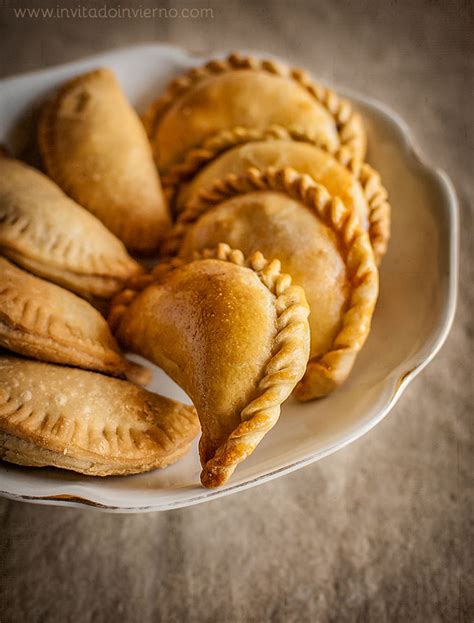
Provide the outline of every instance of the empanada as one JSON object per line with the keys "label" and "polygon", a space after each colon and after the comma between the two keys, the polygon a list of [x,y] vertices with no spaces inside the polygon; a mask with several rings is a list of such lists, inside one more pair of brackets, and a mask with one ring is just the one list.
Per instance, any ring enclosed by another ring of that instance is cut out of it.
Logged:
{"label": "empanada", "polygon": [[173,463],[186,453],[192,440],[199,432],[199,422],[193,408],[149,392],[130,383],[87,371],[0,355],[0,457],[7,461],[21,465],[40,467],[53,466],[95,476],[122,475],[144,472]]}
{"label": "empanada", "polygon": [[56,184],[34,169],[17,160],[0,156],[0,251],[20,265],[37,274],[89,298],[95,297],[108,298],[121,289],[125,280],[143,270],[128,254],[124,246],[99,220],[66,196]]}
{"label": "empanada", "polygon": [[271,60],[265,60],[233,54],[225,59],[214,60],[201,67],[196,68],[172,82],[162,97],[152,104],[143,119],[151,142],[157,164],[161,172],[167,172],[171,166],[181,161],[189,149],[200,146],[204,140],[223,130],[240,126],[262,130],[276,124],[291,130],[304,133],[314,139],[318,138],[333,149],[345,144],[356,157],[364,157],[366,148],[366,136],[360,116],[353,111],[350,104],[325,87],[315,83],[303,70],[290,68]]}
{"label": "empanada", "polygon": [[355,209],[363,228],[368,230],[377,263],[385,253],[390,233],[390,209],[385,188],[381,184],[380,176],[370,166],[351,156],[346,147],[333,153],[309,140],[306,136],[289,132],[284,128],[276,126],[264,132],[242,128],[226,131],[206,142],[201,149],[190,150],[182,164],[175,167],[163,181],[176,213],[181,212],[187,202],[195,196],[201,188],[209,187],[215,181],[230,173],[240,175],[251,167],[262,169],[272,166],[279,168],[291,167],[300,173],[310,175],[316,182],[325,186],[331,195],[339,197],[349,209]]}
{"label": "empanada", "polygon": [[276,257],[281,261],[282,269],[292,275],[294,283],[303,287],[310,307],[311,356],[305,376],[296,389],[296,396],[303,401],[327,395],[347,378],[357,354],[367,338],[378,293],[378,273],[368,235],[361,227],[355,212],[348,209],[340,199],[331,197],[325,188],[317,184],[308,176],[302,175],[291,169],[268,169],[262,171],[252,168],[240,176],[230,175],[216,182],[211,188],[202,190],[181,215],[164,250],[185,259],[193,256],[194,252],[224,242],[249,254],[258,249],[268,257]]}
{"label": "empanada", "polygon": [[249,455],[278,419],[281,404],[289,395],[304,373],[309,353],[308,309],[303,290],[291,284],[291,277],[280,273],[278,260],[269,262],[258,252],[246,261],[241,251],[233,251],[226,245],[221,245],[215,250],[209,250],[190,263],[176,262],[158,266],[151,275],[137,279],[135,284],[116,297],[111,309],[110,321],[121,343],[128,349],[138,353],[162,367],[188,394],[196,407],[201,424],[200,456],[203,469],[200,480],[207,487],[218,486],[228,479],[237,465]]}
{"label": "empanada", "polygon": [[146,253],[156,250],[160,240],[170,223],[168,211],[148,140],[140,120],[127,101],[111,70],[99,69],[79,76],[66,83],[46,106],[39,122],[39,145],[48,174],[62,187],[65,192],[100,219],[131,250]]}
{"label": "empanada", "polygon": [[0,257],[0,346],[21,354],[40,360],[70,365],[146,382],[148,378],[147,370],[126,360],[121,353],[104,317],[86,301],[58,286],[36,277],[11,264],[7,259]]}

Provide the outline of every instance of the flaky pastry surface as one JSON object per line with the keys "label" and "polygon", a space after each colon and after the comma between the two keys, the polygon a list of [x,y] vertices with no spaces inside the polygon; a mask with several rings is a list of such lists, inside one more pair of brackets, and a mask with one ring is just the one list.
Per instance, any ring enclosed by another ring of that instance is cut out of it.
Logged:
{"label": "flaky pastry surface", "polygon": [[85,300],[58,286],[30,274],[11,263],[5,258],[0,257],[0,346],[23,355],[44,361],[54,362],[107,373],[136,380],[147,378],[144,370],[139,366],[127,361],[121,353],[104,317]]}
{"label": "flaky pastry surface", "polygon": [[6,356],[0,356],[0,458],[21,465],[58,467],[96,476],[123,475],[143,472],[172,463],[185,453],[199,429],[198,419],[193,408],[149,392],[130,383],[92,372]]}
{"label": "flaky pastry surface", "polygon": [[33,273],[46,278],[86,297],[108,298],[122,288],[125,281],[143,269],[129,256],[123,244],[95,217],[64,194],[58,186],[38,171],[17,160],[0,156],[0,249],[2,253]]}

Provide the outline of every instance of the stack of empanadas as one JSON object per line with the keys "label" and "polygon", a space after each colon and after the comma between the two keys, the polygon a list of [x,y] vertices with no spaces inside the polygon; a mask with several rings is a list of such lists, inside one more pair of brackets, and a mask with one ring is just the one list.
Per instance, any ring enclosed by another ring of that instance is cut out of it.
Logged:
{"label": "stack of empanadas", "polygon": [[[143,128],[110,70],[100,69],[75,78],[60,89],[44,107],[39,126],[39,144],[45,169],[54,182],[18,161],[0,157],[0,249],[8,259],[0,259],[0,346],[45,364],[4,355],[0,366],[0,452],[6,460],[28,465],[52,465],[95,475],[135,473],[174,462],[186,451],[200,424],[202,432],[199,448],[204,486],[221,486],[279,419],[281,404],[292,394],[301,401],[324,397],[344,382],[368,336],[378,293],[378,267],[388,246],[391,212],[380,176],[364,161],[367,141],[362,119],[347,102],[303,72],[272,61],[234,55],[211,62],[175,79],[143,116]],[[147,392],[132,383],[145,382],[145,371],[125,358],[117,343],[158,365],[187,393],[196,410]],[[124,248],[157,257],[154,268],[146,270]],[[107,378],[104,374],[126,378],[130,381]],[[108,311],[109,326],[100,312]]]}
{"label": "stack of empanadas", "polygon": [[[41,466],[49,465],[100,476],[137,473],[172,464],[185,453],[200,429],[195,409],[136,387],[149,381],[149,371],[125,358],[100,310],[106,313],[111,296],[121,291],[128,280],[144,271],[140,264],[128,254],[125,246],[139,252],[156,252],[170,221],[150,147],[140,120],[125,99],[111,71],[102,70],[74,79],[46,107],[39,126],[40,146],[47,172],[60,186],[40,172],[2,153],[0,157],[0,274],[0,348],[9,350],[0,354],[0,457],[20,465]],[[111,379],[107,375],[129,380]]]}

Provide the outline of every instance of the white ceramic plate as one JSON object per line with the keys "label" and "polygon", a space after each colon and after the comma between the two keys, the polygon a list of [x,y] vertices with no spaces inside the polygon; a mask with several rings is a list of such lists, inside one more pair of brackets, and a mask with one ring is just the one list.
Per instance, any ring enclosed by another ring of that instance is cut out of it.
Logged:
{"label": "white ceramic plate", "polygon": [[[227,485],[217,490],[206,490],[199,485],[200,468],[196,449],[176,465],[144,475],[103,479],[82,476],[58,470],[21,468],[0,461],[0,495],[39,503],[78,506],[86,505],[117,512],[165,510],[199,503],[248,488],[285,474],[318,460],[362,436],[389,412],[407,385],[435,355],[446,338],[454,315],[457,286],[458,209],[455,193],[447,176],[424,162],[416,153],[410,133],[404,122],[388,108],[363,96],[337,89],[352,100],[363,115],[368,129],[370,150],[369,160],[380,172],[390,195],[393,212],[391,244],[381,270],[381,291],[369,339],[347,383],[328,398],[303,405],[291,400],[284,404],[280,421],[249,459],[240,465]],[[132,102],[140,111],[161,92],[169,79],[186,69],[202,62],[203,58],[173,47],[152,45],[137,47],[101,55],[77,62],[0,81],[0,139],[17,155],[25,152],[30,142],[38,106],[50,90],[71,76],[101,65],[108,66],[114,70]],[[150,390],[187,401],[183,393],[156,367]]]}

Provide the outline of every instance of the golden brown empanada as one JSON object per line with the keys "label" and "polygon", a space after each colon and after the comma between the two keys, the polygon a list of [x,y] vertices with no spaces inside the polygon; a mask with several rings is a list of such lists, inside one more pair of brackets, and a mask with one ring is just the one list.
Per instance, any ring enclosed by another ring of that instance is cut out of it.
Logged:
{"label": "golden brown empanada", "polygon": [[123,475],[144,472],[173,463],[186,453],[192,440],[199,432],[199,423],[193,408],[149,392],[130,383],[87,371],[0,355],[0,457],[9,462],[35,467],[52,466],[96,476]]}
{"label": "golden brown empanada", "polygon": [[147,370],[126,360],[120,351],[103,316],[86,301],[58,286],[36,277],[11,264],[7,259],[0,257],[0,346],[21,354],[40,360],[65,364],[108,373],[117,376],[126,376],[131,380],[146,382],[150,379]]}
{"label": "golden brown empanada", "polygon": [[143,269],[128,255],[124,246],[100,221],[65,195],[53,182],[36,170],[16,160],[0,156],[0,251],[20,265],[37,274],[89,298],[95,297],[106,298],[111,296],[122,288],[124,281]]}
{"label": "golden brown empanada", "polygon": [[367,233],[362,230],[355,212],[350,210],[337,198],[332,198],[325,188],[317,184],[308,176],[302,175],[291,169],[268,169],[262,171],[252,168],[240,176],[230,175],[218,181],[210,189],[203,189],[180,216],[173,233],[164,249],[171,254],[178,253],[182,259],[193,257],[193,253],[222,241],[249,254],[258,249],[268,257],[278,257],[284,271],[292,275],[294,283],[303,287],[310,307],[311,356],[305,376],[296,389],[296,396],[303,401],[328,394],[346,379],[358,353],[367,338],[378,293],[378,273]]}
{"label": "golden brown empanada", "polygon": [[157,249],[159,242],[171,222],[148,140],[140,120],[127,101],[112,71],[105,69],[99,69],[79,76],[66,83],[44,109],[39,125],[39,144],[48,174],[74,199],[93,213],[130,249],[138,252],[149,253]]}
{"label": "golden brown empanada", "polygon": [[276,126],[264,132],[242,128],[226,131],[208,141],[199,149],[189,151],[184,162],[176,166],[163,181],[177,213],[181,212],[187,202],[196,196],[201,188],[209,187],[212,183],[230,173],[241,175],[250,167],[264,169],[271,166],[279,168],[291,167],[300,173],[310,175],[316,182],[325,186],[331,195],[339,197],[349,209],[355,209],[363,228],[368,230],[377,263],[385,253],[390,233],[390,207],[387,200],[387,192],[381,183],[380,176],[370,166],[351,156],[346,147],[332,153],[326,148],[310,141],[306,136],[292,133],[284,128]]}
{"label": "golden brown empanada", "polygon": [[144,117],[144,123],[151,142],[157,164],[161,172],[166,172],[174,165],[183,160],[188,149],[200,146],[204,140],[223,130],[241,126],[262,130],[276,124],[322,141],[332,149],[345,145],[356,157],[364,157],[366,148],[366,136],[360,116],[353,111],[349,102],[341,99],[329,89],[313,82],[303,70],[286,67],[278,62],[233,54],[225,59],[214,60],[201,67],[195,68],[172,82],[162,97],[153,103]]}
{"label": "golden brown empanada", "polygon": [[278,419],[281,404],[289,395],[304,373],[309,352],[308,306],[302,289],[291,285],[291,277],[280,273],[278,260],[269,262],[258,252],[247,261],[240,251],[233,251],[226,245],[221,245],[215,250],[207,250],[199,259],[186,263],[178,261],[158,266],[151,275],[139,279],[115,299],[111,309],[110,321],[123,345],[151,360],[165,370],[188,394],[196,407],[203,431],[200,443],[200,455],[203,468],[200,481],[207,487],[218,486],[228,479],[237,465],[249,455]]}

